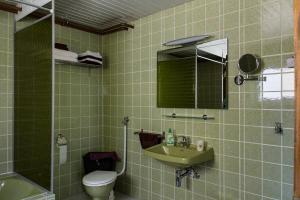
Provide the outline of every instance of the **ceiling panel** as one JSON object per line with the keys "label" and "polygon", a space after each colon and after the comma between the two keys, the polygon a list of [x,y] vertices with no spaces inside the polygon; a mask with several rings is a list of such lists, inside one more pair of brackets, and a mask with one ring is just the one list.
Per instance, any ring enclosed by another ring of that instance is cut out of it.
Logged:
{"label": "ceiling panel", "polygon": [[161,10],[173,7],[177,5],[182,4],[192,0],[76,0],[78,1],[70,0],[55,0],[55,11],[57,16],[73,22],[77,22],[85,25],[100,29],[104,29],[120,23],[126,23],[148,15],[152,14]]}

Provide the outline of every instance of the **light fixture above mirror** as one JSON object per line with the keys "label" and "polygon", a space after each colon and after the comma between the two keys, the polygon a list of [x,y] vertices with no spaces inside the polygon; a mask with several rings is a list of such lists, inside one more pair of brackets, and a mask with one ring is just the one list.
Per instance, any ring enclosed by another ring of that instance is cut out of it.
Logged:
{"label": "light fixture above mirror", "polygon": [[209,38],[211,36],[209,35],[197,35],[199,36],[194,36],[182,38],[169,41],[166,42],[161,45],[168,46],[179,46],[177,45],[185,46],[192,45]]}

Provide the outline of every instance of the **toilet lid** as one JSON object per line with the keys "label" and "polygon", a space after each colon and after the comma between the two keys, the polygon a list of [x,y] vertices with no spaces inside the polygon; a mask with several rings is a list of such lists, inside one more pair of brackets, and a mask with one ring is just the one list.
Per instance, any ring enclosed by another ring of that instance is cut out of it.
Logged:
{"label": "toilet lid", "polygon": [[116,180],[117,174],[115,171],[94,171],[84,176],[82,181],[84,185],[89,186],[96,186],[105,185],[113,182]]}

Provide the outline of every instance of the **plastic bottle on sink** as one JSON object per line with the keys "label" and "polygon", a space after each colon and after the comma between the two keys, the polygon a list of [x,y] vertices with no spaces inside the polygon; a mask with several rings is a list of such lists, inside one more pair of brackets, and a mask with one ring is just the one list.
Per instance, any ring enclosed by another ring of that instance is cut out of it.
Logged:
{"label": "plastic bottle on sink", "polygon": [[166,138],[166,145],[169,146],[174,146],[174,135],[171,128],[169,128]]}

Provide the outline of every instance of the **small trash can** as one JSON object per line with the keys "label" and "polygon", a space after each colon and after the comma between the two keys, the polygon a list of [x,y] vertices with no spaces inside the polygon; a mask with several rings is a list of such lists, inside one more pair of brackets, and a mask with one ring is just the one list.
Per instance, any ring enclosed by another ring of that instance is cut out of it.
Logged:
{"label": "small trash can", "polygon": [[86,154],[83,157],[84,164],[85,174],[98,170],[107,171],[115,171],[116,167],[116,162],[120,160],[116,152],[90,152]]}

